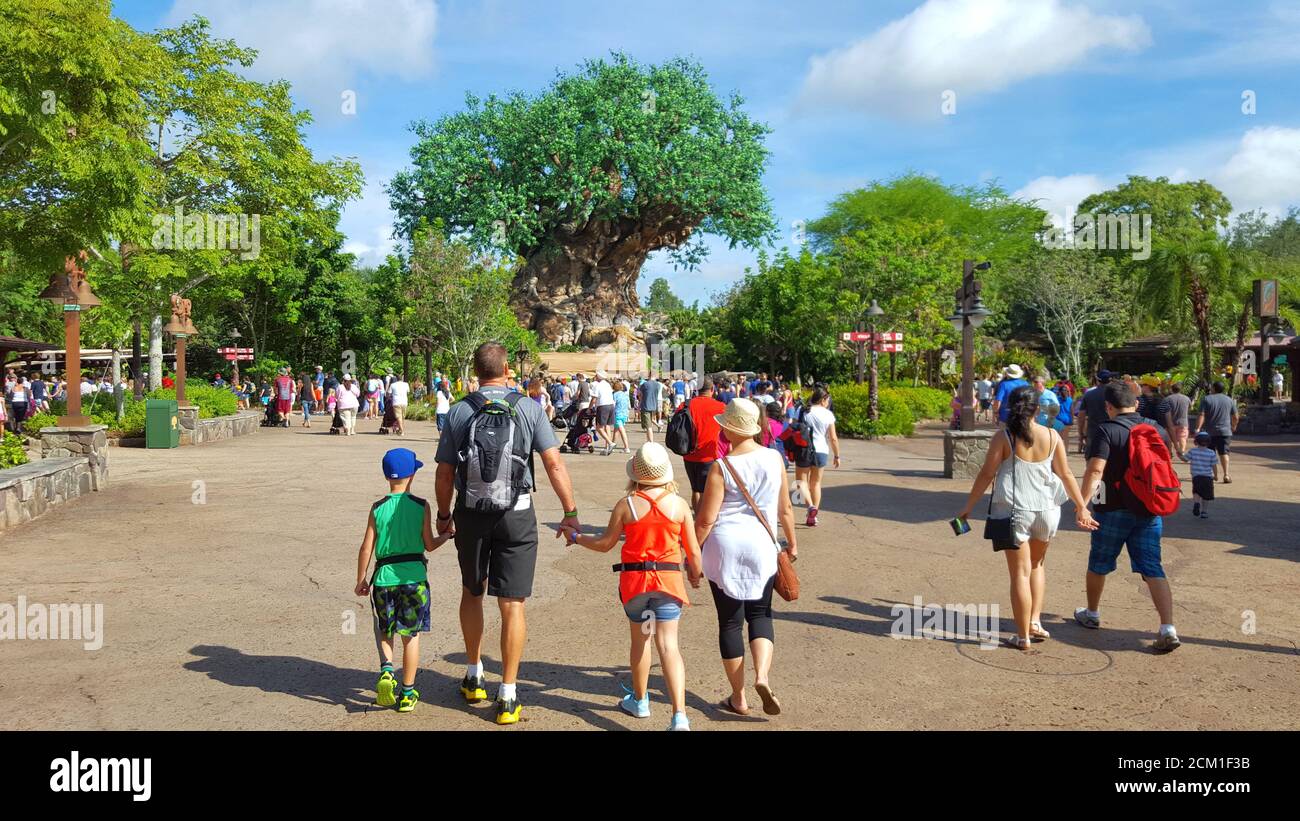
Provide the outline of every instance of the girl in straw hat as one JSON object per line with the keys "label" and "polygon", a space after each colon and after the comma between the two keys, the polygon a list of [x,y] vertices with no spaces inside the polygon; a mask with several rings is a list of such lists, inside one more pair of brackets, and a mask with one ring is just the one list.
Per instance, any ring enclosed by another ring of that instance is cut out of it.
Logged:
{"label": "girl in straw hat", "polygon": [[690,507],[677,493],[669,452],[660,444],[649,442],[641,446],[627,463],[628,495],[614,507],[607,529],[598,536],[579,535],[574,529],[567,531],[570,545],[576,543],[593,551],[608,552],[624,537],[620,563],[612,567],[620,576],[620,598],[630,622],[632,688],[620,702],[623,710],[640,719],[650,715],[648,682],[651,660],[649,645],[653,635],[674,711],[668,730],[690,730],[685,708],[685,670],[678,644],[678,620],[683,606],[690,604],[683,581],[683,566],[692,586],[699,588],[701,576],[699,548]]}

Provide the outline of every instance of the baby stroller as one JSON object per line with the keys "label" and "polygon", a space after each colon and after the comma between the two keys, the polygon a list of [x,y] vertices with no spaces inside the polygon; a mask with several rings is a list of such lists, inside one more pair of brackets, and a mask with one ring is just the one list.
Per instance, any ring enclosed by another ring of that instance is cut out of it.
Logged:
{"label": "baby stroller", "polygon": [[281,427],[285,425],[287,420],[280,414],[274,401],[266,403],[266,413],[264,419],[260,424],[264,427]]}
{"label": "baby stroller", "polygon": [[584,448],[590,453],[594,453],[593,437],[591,433],[591,428],[596,416],[595,408],[577,411],[570,423],[569,432],[560,448],[561,452],[579,453]]}
{"label": "baby stroller", "polygon": [[332,435],[341,435],[343,432],[344,424],[337,406],[332,403],[333,411],[331,426],[328,433]]}
{"label": "baby stroller", "polygon": [[576,411],[576,405],[573,403],[563,403],[554,406],[554,413],[551,423],[554,428],[561,430],[565,430],[570,427],[572,413]]}
{"label": "baby stroller", "polygon": [[379,431],[382,434],[396,433],[398,423],[396,415],[395,408],[391,402],[385,402],[381,426]]}

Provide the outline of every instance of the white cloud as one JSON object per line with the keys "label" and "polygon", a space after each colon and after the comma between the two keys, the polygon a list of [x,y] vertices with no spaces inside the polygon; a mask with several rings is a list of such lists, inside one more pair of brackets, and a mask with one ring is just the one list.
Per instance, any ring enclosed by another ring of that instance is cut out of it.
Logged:
{"label": "white cloud", "polygon": [[[1276,217],[1284,215],[1289,207],[1300,206],[1300,128],[1266,126],[1249,129],[1236,141],[1212,140],[1190,145],[1177,146],[1145,154],[1130,165],[1136,174],[1154,178],[1162,175],[1175,183],[1204,179],[1222,191],[1231,201],[1235,214],[1258,209]],[[1085,196],[1113,187],[1122,181],[1122,177],[1107,177],[1092,173],[1076,173],[1060,177],[1044,176],[1033,179],[1012,194],[1016,197],[1035,201],[1052,216],[1054,224],[1060,224],[1068,210],[1073,212]]]}
{"label": "white cloud", "polygon": [[1260,208],[1276,216],[1285,212],[1287,206],[1300,204],[1300,129],[1279,127],[1257,127],[1246,132],[1236,150],[1226,162],[1208,178],[1229,197],[1236,212]]}
{"label": "white cloud", "polygon": [[1150,29],[1140,17],[1095,14],[1086,8],[1053,0],[928,0],[916,10],[848,46],[811,59],[799,102],[806,107],[846,106],[906,117],[940,117],[941,96],[947,89],[956,92],[959,112],[964,95],[997,91],[1029,78],[1060,72],[1082,60],[1090,51],[1107,46],[1137,52],[1151,43]]}
{"label": "white cloud", "polygon": [[339,228],[349,238],[342,248],[345,252],[357,255],[357,266],[372,267],[380,264],[397,248],[397,243],[392,237],[394,215],[390,208],[389,197],[383,189],[386,180],[379,175],[378,169],[367,168],[367,182],[359,199],[348,203],[341,214]]}
{"label": "white cloud", "polygon": [[[433,43],[439,13],[434,0],[226,0],[220,4],[198,0],[177,0],[168,17],[168,25],[175,25],[199,13],[210,20],[216,35],[233,39],[241,46],[256,48],[260,54],[249,75],[264,80],[289,79],[297,96],[310,107],[338,113],[343,90],[356,90],[356,81],[364,74],[417,81],[432,74],[434,67]],[[363,99],[357,103],[359,112],[364,106]]]}
{"label": "white cloud", "polygon": [[1041,176],[1030,181],[1026,185],[1012,193],[1013,197],[1036,202],[1038,206],[1047,212],[1053,224],[1059,227],[1066,227],[1067,216],[1076,213],[1079,202],[1090,195],[1107,189],[1112,186],[1096,174],[1072,174],[1063,177],[1049,176]]}

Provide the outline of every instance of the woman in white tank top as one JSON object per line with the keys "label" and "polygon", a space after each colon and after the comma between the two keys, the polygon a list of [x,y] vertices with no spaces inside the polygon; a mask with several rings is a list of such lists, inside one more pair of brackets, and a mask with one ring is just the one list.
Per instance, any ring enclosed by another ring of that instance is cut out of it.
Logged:
{"label": "woman in white tank top", "polygon": [[1034,421],[1039,409],[1037,392],[1029,385],[1013,389],[1007,401],[1008,413],[1007,426],[994,435],[982,469],[974,481],[966,505],[958,517],[967,519],[990,483],[994,483],[989,518],[1011,518],[1012,539],[1017,547],[1004,551],[1010,577],[1010,592],[1017,633],[1005,643],[1023,651],[1029,651],[1031,641],[1051,638],[1040,622],[1045,590],[1045,554],[1059,524],[1060,506],[1068,497],[1076,505],[1076,524],[1087,531],[1097,528],[1070,468],[1065,447],[1058,433]]}

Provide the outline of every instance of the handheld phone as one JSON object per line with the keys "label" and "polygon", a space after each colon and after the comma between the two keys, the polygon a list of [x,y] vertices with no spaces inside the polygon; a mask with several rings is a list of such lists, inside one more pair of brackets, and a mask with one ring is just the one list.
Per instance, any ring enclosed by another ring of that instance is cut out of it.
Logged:
{"label": "handheld phone", "polygon": [[952,518],[949,523],[954,531],[955,535],[959,536],[969,532],[971,529],[969,524],[965,518]]}

